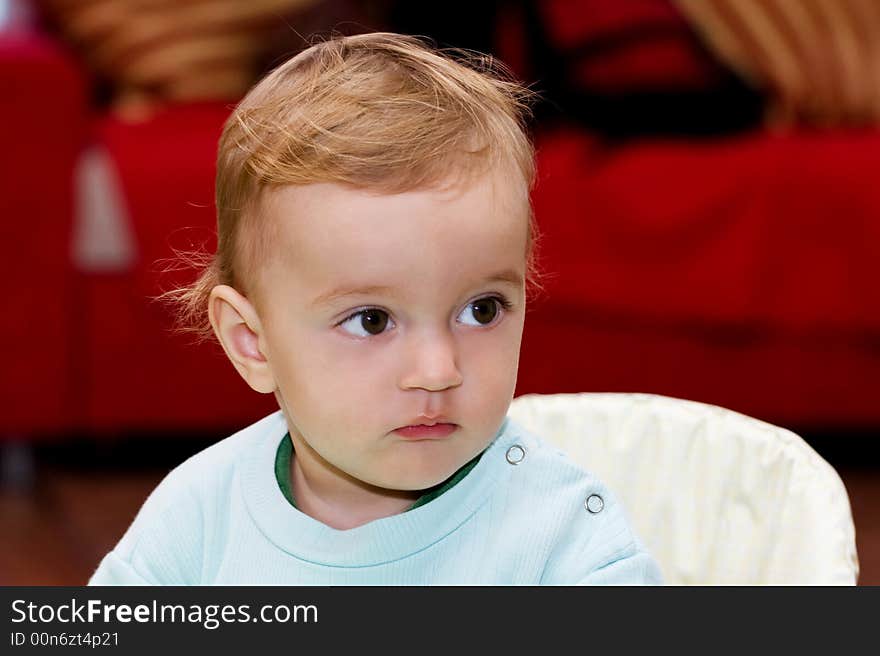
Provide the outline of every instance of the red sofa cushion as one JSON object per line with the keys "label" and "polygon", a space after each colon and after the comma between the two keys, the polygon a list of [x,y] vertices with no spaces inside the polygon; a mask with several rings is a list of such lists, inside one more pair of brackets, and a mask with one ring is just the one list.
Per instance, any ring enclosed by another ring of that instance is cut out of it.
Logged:
{"label": "red sofa cushion", "polygon": [[161,286],[184,280],[187,276],[158,276],[157,272],[165,266],[164,260],[175,256],[171,248],[195,248],[200,241],[208,240],[204,247],[212,252],[216,247],[214,197],[214,182],[217,144],[223,124],[233,107],[226,103],[199,103],[187,105],[178,105],[157,111],[148,121],[130,124],[111,115],[104,115],[96,125],[96,138],[107,150],[115,166],[125,199],[138,251],[137,278],[141,294],[153,295],[161,291]]}
{"label": "red sofa cushion", "polygon": [[798,133],[774,136],[762,132],[729,139],[645,141],[610,149],[578,131],[566,131],[543,137],[538,146],[540,179],[534,194],[535,213],[544,233],[543,256],[557,274],[548,284],[547,295],[555,307],[603,311],[664,325],[764,328],[785,333],[832,333],[859,338],[880,333],[880,220],[880,197],[874,179],[880,167],[880,131]]}
{"label": "red sofa cushion", "polygon": [[155,429],[223,430],[246,424],[278,408],[274,397],[253,392],[237,373],[218,345],[193,346],[191,336],[173,334],[174,320],[167,306],[148,299],[173,285],[191,282],[195,276],[191,270],[161,274],[174,256],[173,248],[194,249],[204,242],[204,248],[213,253],[216,247],[213,189],[217,141],[231,107],[221,103],[184,105],[162,110],[147,122],[132,125],[107,116],[97,125],[96,134],[116,166],[139,254],[132,270],[113,275],[90,275],[82,280],[87,304],[85,333],[89,387],[81,423],[90,430]]}
{"label": "red sofa cushion", "polygon": [[86,130],[86,82],[57,45],[36,35],[24,33],[0,38],[0,70],[3,155],[0,160],[0,234],[4,248],[2,277],[7,282],[0,339],[3,374],[0,378],[0,436],[34,435],[64,428],[75,404],[68,390],[79,383],[71,363],[78,345],[69,329],[73,310],[69,271],[73,197],[73,167],[84,141]]}

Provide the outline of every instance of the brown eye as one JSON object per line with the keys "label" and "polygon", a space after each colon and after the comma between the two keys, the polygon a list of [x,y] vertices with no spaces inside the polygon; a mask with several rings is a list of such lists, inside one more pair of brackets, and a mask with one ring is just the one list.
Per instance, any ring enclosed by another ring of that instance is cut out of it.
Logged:
{"label": "brown eye", "polygon": [[[487,297],[470,303],[463,313],[465,315],[463,323],[471,325],[485,325],[489,324],[494,320],[498,313],[498,302],[495,298]],[[471,317],[476,323],[469,320]]]}
{"label": "brown eye", "polygon": [[373,308],[354,313],[345,320],[339,324],[346,332],[359,337],[375,336],[380,334],[385,331],[389,323],[389,316],[385,311]]}
{"label": "brown eye", "polygon": [[384,311],[374,309],[366,311],[361,314],[361,325],[366,332],[374,335],[379,334],[384,331],[388,321],[388,316]]}

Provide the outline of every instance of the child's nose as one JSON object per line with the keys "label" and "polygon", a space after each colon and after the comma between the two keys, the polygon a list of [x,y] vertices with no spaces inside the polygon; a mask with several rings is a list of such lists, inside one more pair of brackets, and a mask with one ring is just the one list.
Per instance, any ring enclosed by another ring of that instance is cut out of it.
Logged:
{"label": "child's nose", "polygon": [[457,351],[454,339],[450,334],[436,333],[429,335],[421,335],[415,338],[404,359],[400,386],[404,389],[420,388],[432,391],[438,391],[461,385],[463,379],[457,363]]}

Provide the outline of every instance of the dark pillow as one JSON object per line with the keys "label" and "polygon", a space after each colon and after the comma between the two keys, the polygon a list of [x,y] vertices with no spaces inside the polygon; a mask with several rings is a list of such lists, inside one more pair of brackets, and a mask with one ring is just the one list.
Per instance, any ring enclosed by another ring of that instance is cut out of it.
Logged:
{"label": "dark pillow", "polygon": [[762,94],[748,85],[710,51],[671,0],[522,0],[505,4],[506,15],[499,16],[499,54],[514,64],[522,78],[533,81],[549,100],[539,108],[542,120],[571,119],[608,136],[635,136],[649,134],[716,134],[751,127],[759,123],[764,102]]}

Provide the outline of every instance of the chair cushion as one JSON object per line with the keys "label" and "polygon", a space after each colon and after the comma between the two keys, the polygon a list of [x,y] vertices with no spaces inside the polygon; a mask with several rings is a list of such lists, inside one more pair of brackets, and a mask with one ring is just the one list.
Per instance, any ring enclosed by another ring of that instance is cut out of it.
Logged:
{"label": "chair cushion", "polygon": [[559,448],[585,468],[596,474],[621,500],[637,532],[659,564],[667,584],[856,584],[858,573],[855,533],[847,492],[835,470],[795,433],[719,407],[647,394],[560,394],[517,396],[510,409],[510,416]]}

